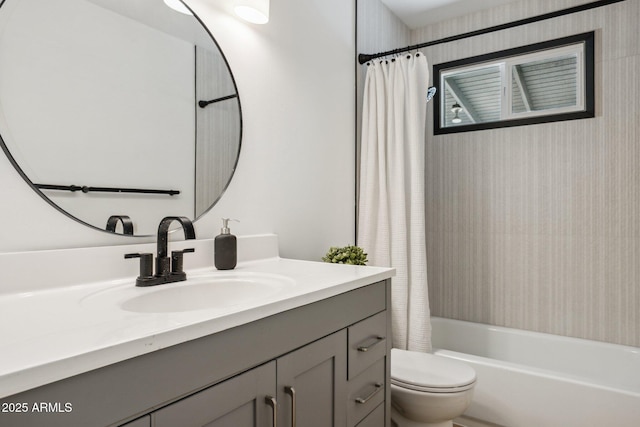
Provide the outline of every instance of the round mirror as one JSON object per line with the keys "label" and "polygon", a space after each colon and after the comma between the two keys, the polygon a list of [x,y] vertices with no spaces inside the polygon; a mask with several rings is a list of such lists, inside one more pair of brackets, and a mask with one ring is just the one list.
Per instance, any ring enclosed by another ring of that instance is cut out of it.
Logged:
{"label": "round mirror", "polygon": [[181,2],[168,0],[3,0],[0,10],[0,144],[17,170],[40,195],[61,211],[92,227],[124,234],[153,235],[161,218],[172,215],[197,219],[216,203],[232,177],[239,156],[242,125],[240,104],[234,80],[224,56],[205,27]]}

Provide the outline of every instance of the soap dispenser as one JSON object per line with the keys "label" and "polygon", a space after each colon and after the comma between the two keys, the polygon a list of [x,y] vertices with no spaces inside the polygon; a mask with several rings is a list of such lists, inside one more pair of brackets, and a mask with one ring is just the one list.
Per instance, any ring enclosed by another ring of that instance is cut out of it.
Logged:
{"label": "soap dispenser", "polygon": [[219,270],[229,270],[235,268],[237,261],[237,240],[235,235],[231,234],[228,222],[233,220],[227,218],[222,218],[223,226],[219,235],[214,238],[214,265]]}

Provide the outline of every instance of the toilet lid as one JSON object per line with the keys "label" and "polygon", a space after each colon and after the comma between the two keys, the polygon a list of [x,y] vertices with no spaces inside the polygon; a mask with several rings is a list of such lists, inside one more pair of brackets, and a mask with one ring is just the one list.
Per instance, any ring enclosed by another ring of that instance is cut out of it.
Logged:
{"label": "toilet lid", "polygon": [[447,392],[462,391],[472,387],[476,380],[476,373],[471,367],[463,363],[443,357],[431,354],[396,349],[392,349],[391,356],[391,376],[392,384],[420,391],[437,392]]}

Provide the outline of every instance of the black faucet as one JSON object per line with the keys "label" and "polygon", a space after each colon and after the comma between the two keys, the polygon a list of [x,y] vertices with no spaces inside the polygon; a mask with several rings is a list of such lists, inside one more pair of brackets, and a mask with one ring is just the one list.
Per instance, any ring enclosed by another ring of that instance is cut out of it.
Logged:
{"label": "black faucet", "polygon": [[177,221],[181,223],[185,236],[185,240],[195,239],[195,231],[192,222],[186,217],[170,216],[162,219],[158,228],[157,246],[156,263],[155,261],[156,271],[153,275],[153,266],[152,262],[153,254],[149,253],[136,253],[126,254],[124,258],[140,258],[140,274],[136,281],[136,286],[152,286],[181,281],[186,280],[186,274],[183,270],[183,257],[184,253],[192,253],[196,250],[192,248],[176,251],[172,251],[170,259],[168,256],[168,234],[170,226],[173,221]]}

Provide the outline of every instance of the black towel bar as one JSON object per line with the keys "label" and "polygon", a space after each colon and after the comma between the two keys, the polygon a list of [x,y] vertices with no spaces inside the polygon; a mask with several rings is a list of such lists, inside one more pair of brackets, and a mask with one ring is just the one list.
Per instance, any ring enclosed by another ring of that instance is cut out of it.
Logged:
{"label": "black towel bar", "polygon": [[35,184],[34,185],[37,189],[72,191],[70,192],[82,191],[83,193],[96,192],[130,193],[155,194],[166,194],[171,196],[180,194],[180,191],[176,190],[163,190],[149,189],[127,188],[99,187],[88,186],[68,185]]}

